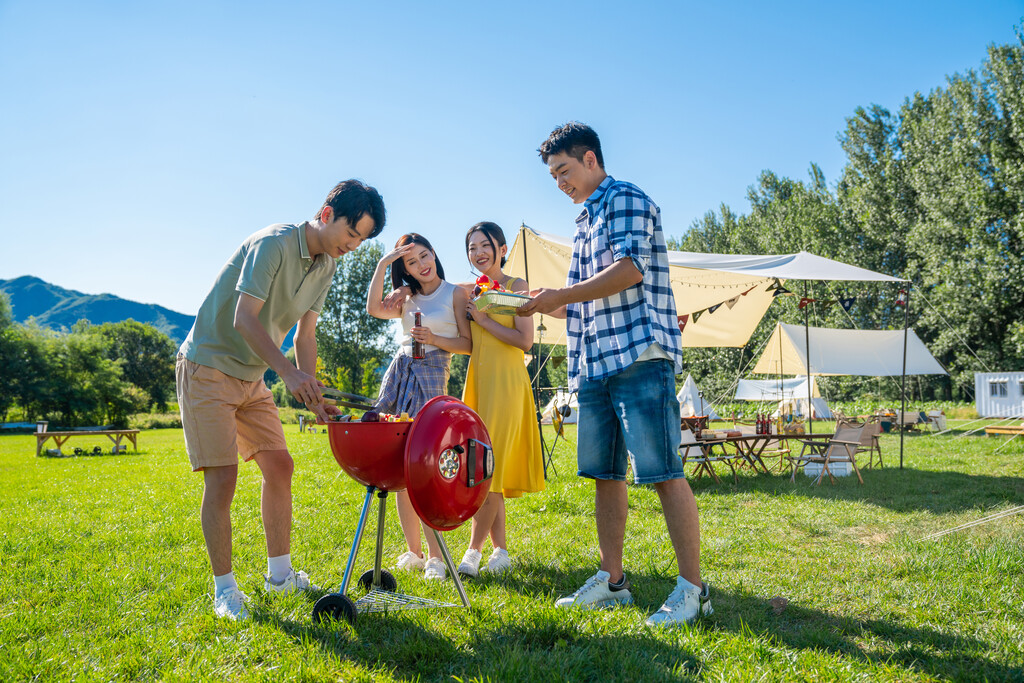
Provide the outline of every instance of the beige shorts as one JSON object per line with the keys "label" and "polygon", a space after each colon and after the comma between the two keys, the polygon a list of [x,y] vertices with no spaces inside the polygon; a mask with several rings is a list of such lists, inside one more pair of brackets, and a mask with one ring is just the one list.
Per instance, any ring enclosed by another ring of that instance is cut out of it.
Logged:
{"label": "beige shorts", "polygon": [[211,367],[197,364],[179,354],[176,363],[176,385],[187,453],[194,472],[209,467],[237,465],[239,455],[246,461],[251,460],[258,452],[287,449],[279,414],[271,393],[262,379],[255,381],[242,381]]}

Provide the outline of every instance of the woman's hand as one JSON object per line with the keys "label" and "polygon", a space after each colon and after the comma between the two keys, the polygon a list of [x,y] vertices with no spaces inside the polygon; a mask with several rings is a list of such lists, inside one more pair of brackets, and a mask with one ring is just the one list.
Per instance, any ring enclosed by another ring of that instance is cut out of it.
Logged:
{"label": "woman's hand", "polygon": [[415,341],[419,342],[426,345],[437,346],[435,343],[436,337],[429,328],[422,326],[414,326],[411,330],[411,335]]}
{"label": "woman's hand", "polygon": [[471,301],[467,301],[466,310],[466,318],[475,322],[480,323],[482,318],[487,317],[487,314],[477,308],[474,302],[470,300]]}
{"label": "woman's hand", "polygon": [[415,243],[409,243],[404,245],[397,247],[383,256],[379,261],[379,265],[389,265],[403,257],[415,247]]}

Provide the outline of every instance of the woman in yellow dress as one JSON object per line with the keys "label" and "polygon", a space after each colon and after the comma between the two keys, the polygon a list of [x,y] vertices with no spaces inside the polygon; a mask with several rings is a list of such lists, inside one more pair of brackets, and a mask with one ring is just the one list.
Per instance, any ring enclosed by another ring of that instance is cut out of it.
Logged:
{"label": "woman in yellow dress", "polygon": [[[499,574],[511,565],[507,550],[505,498],[516,498],[527,492],[542,491],[545,486],[542,454],[534,400],[529,375],[524,363],[524,354],[533,344],[532,318],[480,312],[471,300],[466,307],[471,318],[472,348],[462,400],[482,418],[491,438],[495,467],[488,496],[472,521],[470,544],[459,566],[459,572],[471,576],[478,576],[484,543],[489,535],[494,549],[484,570]],[[530,291],[526,280],[508,276],[501,271],[508,248],[502,229],[493,222],[481,222],[471,227],[466,236],[467,255],[472,266],[507,290],[521,293]]]}

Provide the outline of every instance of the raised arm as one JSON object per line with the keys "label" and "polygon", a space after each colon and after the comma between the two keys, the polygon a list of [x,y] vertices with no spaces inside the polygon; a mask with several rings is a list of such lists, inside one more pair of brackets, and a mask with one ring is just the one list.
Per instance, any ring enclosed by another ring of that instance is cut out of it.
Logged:
{"label": "raised arm", "polygon": [[415,245],[411,243],[399,247],[384,255],[378,263],[373,275],[367,295],[366,311],[372,316],[379,319],[392,319],[401,317],[402,312],[400,307],[385,306],[383,291],[384,278],[389,265],[405,255]]}

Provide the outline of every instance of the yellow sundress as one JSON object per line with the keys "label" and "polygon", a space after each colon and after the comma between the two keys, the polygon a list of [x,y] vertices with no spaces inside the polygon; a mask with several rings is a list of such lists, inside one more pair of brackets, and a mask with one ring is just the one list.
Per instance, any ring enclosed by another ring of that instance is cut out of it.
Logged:
{"label": "yellow sundress", "polygon": [[[481,417],[491,438],[496,465],[489,491],[502,494],[507,498],[520,497],[523,493],[542,491],[545,487],[542,453],[536,415],[536,409],[528,372],[524,364],[524,352],[520,349],[504,343],[473,321],[471,328],[473,345],[464,388],[463,401]],[[514,327],[515,316],[488,313],[489,317],[506,327]]]}

